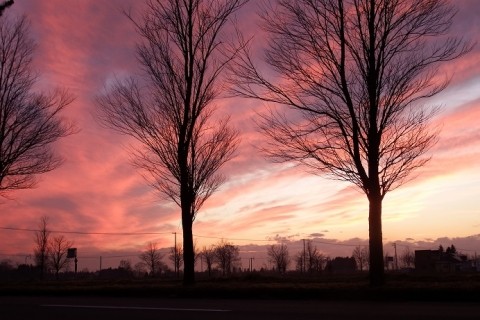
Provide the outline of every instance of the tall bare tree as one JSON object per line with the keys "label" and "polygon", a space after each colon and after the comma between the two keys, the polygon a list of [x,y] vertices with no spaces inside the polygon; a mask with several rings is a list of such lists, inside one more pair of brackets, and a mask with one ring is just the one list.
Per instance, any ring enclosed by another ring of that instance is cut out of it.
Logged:
{"label": "tall bare tree", "polygon": [[275,265],[276,269],[279,273],[285,273],[291,261],[289,254],[288,248],[286,244],[280,244],[278,245],[272,245],[267,248],[267,254],[270,262]]}
{"label": "tall bare tree", "polygon": [[0,17],[0,24],[0,176],[0,195],[5,196],[8,190],[31,188],[36,185],[36,175],[48,172],[56,168],[62,163],[62,159],[53,153],[52,144],[60,138],[67,136],[75,131],[73,126],[62,119],[60,115],[61,111],[73,101],[72,96],[63,90],[57,90],[47,94],[33,91],[37,78],[37,74],[33,72],[31,64],[35,46],[34,42],[29,37],[29,26],[25,17],[14,20],[7,17]]}
{"label": "tall bare tree", "polygon": [[235,56],[238,50],[227,44],[229,40],[225,37],[224,30],[230,18],[247,0],[178,0],[156,1],[147,1],[147,10],[141,23],[134,22],[144,42],[138,46],[138,56],[146,76],[146,85],[132,79],[123,83],[117,82],[109,93],[99,98],[98,102],[101,112],[100,118],[103,124],[117,131],[135,137],[144,147],[137,150],[135,164],[146,172],[146,176],[151,185],[181,208],[184,250],[184,284],[194,283],[194,254],[192,228],[196,215],[203,204],[222,183],[225,178],[217,172],[232,157],[237,145],[237,132],[229,126],[229,118],[214,117],[215,106],[214,101],[219,95],[222,84],[222,72]]}
{"label": "tall bare tree", "polygon": [[164,256],[159,250],[157,243],[149,242],[146,250],[141,253],[139,257],[141,261],[145,264],[150,271],[151,276],[154,277],[160,272],[164,264],[162,260]]}
{"label": "tall bare tree", "polygon": [[49,247],[48,251],[49,255],[49,263],[55,272],[56,279],[60,278],[59,277],[59,272],[69,266],[70,261],[67,257],[68,248],[72,248],[73,242],[68,240],[63,235],[59,235],[51,238],[48,245]]}
{"label": "tall bare tree", "polygon": [[271,109],[259,123],[271,143],[265,148],[274,161],[295,161],[305,165],[315,173],[322,173],[332,178],[353,183],[365,193],[369,202],[370,285],[380,285],[384,283],[382,232],[382,202],[386,194],[411,178],[411,172],[425,164],[429,158],[424,155],[436,141],[437,131],[430,128],[429,123],[437,108],[424,105],[426,99],[440,92],[447,86],[448,80],[442,81],[439,72],[439,65],[457,58],[468,52],[471,46],[462,40],[446,37],[456,11],[451,2],[443,0],[302,0],[295,1],[279,0],[270,2],[263,14],[264,28],[270,36],[264,56],[266,64],[274,70],[272,78],[261,74],[247,48],[235,74],[236,92],[241,95],[287,106],[294,112],[287,116],[284,112]]}
{"label": "tall bare tree", "polygon": [[51,231],[48,228],[48,217],[44,216],[40,220],[39,227],[37,231],[35,231],[35,236],[34,241],[35,245],[34,250],[34,258],[36,266],[40,269],[40,277],[43,279],[46,270],[49,257],[49,243]]}

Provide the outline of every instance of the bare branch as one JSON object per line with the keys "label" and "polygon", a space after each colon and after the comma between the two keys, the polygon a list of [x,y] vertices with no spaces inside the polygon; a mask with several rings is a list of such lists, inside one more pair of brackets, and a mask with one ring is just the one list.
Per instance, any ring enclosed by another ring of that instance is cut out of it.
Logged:
{"label": "bare branch", "polygon": [[270,111],[262,114],[259,124],[260,130],[270,139],[264,150],[275,162],[294,161],[304,165],[317,174],[325,174],[332,178],[350,182],[361,188],[369,200],[370,267],[372,284],[383,284],[383,254],[381,225],[382,201],[386,194],[412,178],[412,172],[430,160],[426,153],[435,144],[438,131],[428,125],[439,108],[422,105],[426,99],[438,93],[448,85],[449,79],[439,80],[440,64],[459,58],[471,50],[472,44],[461,39],[447,37],[456,11],[451,2],[444,0],[300,0],[296,1],[280,0],[268,2],[261,14],[264,30],[270,35],[263,60],[271,69],[270,74],[260,72],[257,63],[251,55],[247,43],[243,42],[241,58],[235,61],[235,75],[229,79],[235,83],[233,94],[286,106],[291,112],[287,115],[278,111]]}
{"label": "bare branch", "polygon": [[73,124],[67,122],[61,117],[61,113],[74,99],[66,90],[58,89],[49,93],[39,93],[32,91],[37,77],[31,70],[31,66],[34,44],[28,36],[28,23],[25,17],[12,21],[4,18],[0,19],[0,58],[2,62],[0,66],[0,194],[4,196],[6,192],[10,190],[32,188],[37,184],[36,176],[53,170],[62,164],[62,159],[52,151],[52,144],[61,138],[73,134],[76,130]]}
{"label": "bare branch", "polygon": [[100,121],[105,126],[137,139],[142,146],[135,151],[134,164],[141,169],[148,182],[164,196],[173,201],[181,208],[184,243],[185,282],[193,282],[194,262],[192,224],[200,208],[225,179],[218,172],[223,165],[233,157],[238,141],[238,132],[230,127],[228,117],[220,118],[214,117],[214,101],[219,96],[225,68],[234,61],[239,51],[228,42],[224,30],[231,16],[245,4],[248,0],[194,0],[182,1],[178,0],[156,1],[152,0],[147,2],[147,9],[140,23],[127,13],[143,40],[137,47],[138,59],[146,76],[142,81],[131,79],[123,82],[117,81],[107,93],[97,99]]}

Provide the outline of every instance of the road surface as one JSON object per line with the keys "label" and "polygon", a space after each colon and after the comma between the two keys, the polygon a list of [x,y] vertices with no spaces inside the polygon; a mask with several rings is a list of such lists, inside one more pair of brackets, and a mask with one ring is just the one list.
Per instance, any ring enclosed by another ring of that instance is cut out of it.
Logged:
{"label": "road surface", "polygon": [[22,319],[77,320],[107,319],[124,320],[163,319],[193,319],[197,320],[206,319],[211,320],[222,319],[233,320],[238,319],[249,320],[318,319],[326,320],[331,319],[339,320],[348,319],[456,319],[480,319],[480,303],[470,302],[385,302],[365,301],[275,300],[207,299],[130,298],[100,297],[60,297],[0,296],[0,309],[1,319],[8,320]]}

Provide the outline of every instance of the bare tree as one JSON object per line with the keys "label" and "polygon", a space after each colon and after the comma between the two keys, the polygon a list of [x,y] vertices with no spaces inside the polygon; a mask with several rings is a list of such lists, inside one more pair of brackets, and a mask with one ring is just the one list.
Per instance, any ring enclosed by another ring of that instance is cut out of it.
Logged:
{"label": "bare tree", "polygon": [[0,260],[0,274],[3,273],[12,271],[15,269],[13,261],[10,259],[4,259]]}
{"label": "bare tree", "polygon": [[302,271],[306,271],[312,273],[317,272],[321,272],[325,267],[327,259],[324,254],[319,251],[316,246],[314,246],[311,240],[308,240],[305,245],[305,249],[298,253],[295,259],[296,265],[297,270]]}
{"label": "bare tree", "polygon": [[369,252],[368,247],[360,246],[356,246],[358,247],[355,247],[352,253],[352,257],[355,259],[357,267],[362,271],[365,269],[366,270],[368,269],[369,259]]}
{"label": "bare tree", "polygon": [[60,116],[60,112],[73,101],[72,96],[63,90],[57,90],[47,94],[33,91],[38,76],[33,72],[31,63],[35,45],[29,37],[29,25],[25,17],[14,20],[3,17],[0,20],[0,55],[1,59],[0,68],[0,195],[5,196],[9,190],[32,188],[36,185],[36,175],[48,172],[56,168],[62,163],[62,159],[53,153],[52,144],[59,139],[75,132],[73,124],[68,124]]}
{"label": "bare tree", "polygon": [[234,269],[235,268],[240,266],[240,261],[241,261],[239,253],[239,247],[227,242],[223,241],[216,245],[215,249],[215,253],[216,261],[224,276],[231,274]]}
{"label": "bare tree", "polygon": [[275,265],[277,271],[281,273],[285,273],[291,261],[289,254],[287,245],[285,244],[281,244],[277,245],[272,245],[268,247],[267,252],[268,257],[270,262]]}
{"label": "bare tree", "polygon": [[411,268],[415,266],[415,255],[413,251],[408,247],[406,247],[400,256],[400,260],[404,267],[409,268]]}
{"label": "bare tree", "polygon": [[438,108],[425,106],[425,100],[443,90],[449,81],[439,81],[439,64],[458,58],[470,50],[471,46],[461,40],[446,37],[456,11],[451,2],[440,0],[301,0],[297,1],[277,0],[263,12],[264,29],[270,36],[265,53],[265,61],[278,76],[269,77],[261,74],[247,48],[233,78],[237,84],[235,92],[240,95],[286,106],[294,113],[287,115],[277,109],[263,115],[260,126],[270,142],[264,149],[277,162],[293,161],[301,163],[316,173],[322,173],[332,178],[353,183],[365,193],[369,202],[370,285],[384,284],[384,271],[382,233],[382,202],[386,194],[407,181],[414,170],[424,165],[430,159],[424,155],[436,141],[437,131],[427,126]]}
{"label": "bare tree", "polygon": [[149,242],[145,251],[141,253],[139,257],[141,261],[145,263],[150,272],[151,277],[155,277],[159,273],[164,265],[162,261],[164,255],[158,250],[157,243]]}
{"label": "bare tree", "polygon": [[183,249],[181,244],[175,246],[170,248],[170,252],[168,257],[169,259],[172,263],[176,272],[176,275],[179,276],[180,272],[181,263],[183,262]]}
{"label": "bare tree", "polygon": [[48,248],[49,256],[49,263],[55,272],[56,280],[59,276],[59,272],[69,266],[70,261],[67,256],[68,249],[72,247],[73,243],[72,241],[68,241],[63,235],[59,235],[52,238],[49,242],[49,250]]}
{"label": "bare tree", "polygon": [[136,138],[144,148],[137,150],[135,164],[145,172],[145,176],[152,186],[181,208],[184,250],[184,284],[194,283],[194,256],[192,226],[197,213],[203,204],[223,182],[225,178],[217,172],[233,156],[237,143],[238,132],[229,127],[229,118],[214,118],[215,107],[214,102],[219,95],[222,82],[222,72],[239,51],[227,45],[228,40],[223,31],[232,14],[248,0],[181,0],[147,1],[147,10],[141,23],[134,22],[144,42],[138,46],[138,58],[145,72],[147,85],[131,78],[123,83],[117,82],[110,92],[97,100],[100,110],[100,118],[103,124],[119,132]]}
{"label": "bare tree", "polygon": [[212,245],[212,246],[208,248],[204,246],[200,254],[201,259],[204,259],[205,262],[207,267],[208,275],[210,278],[211,274],[213,265],[216,263],[216,255],[215,246]]}
{"label": "bare tree", "polygon": [[131,263],[131,261],[127,259],[121,259],[119,263],[119,267],[117,268],[122,269],[126,271],[131,272],[133,271],[133,269]]}
{"label": "bare tree", "polygon": [[40,277],[43,279],[46,270],[49,257],[49,242],[51,233],[48,229],[48,217],[44,216],[40,220],[39,227],[37,231],[35,231],[35,235],[34,240],[35,244],[34,251],[34,258],[36,266],[40,269]]}
{"label": "bare tree", "polygon": [[134,275],[137,277],[144,277],[147,273],[146,263],[142,261],[138,262],[137,262],[134,267]]}

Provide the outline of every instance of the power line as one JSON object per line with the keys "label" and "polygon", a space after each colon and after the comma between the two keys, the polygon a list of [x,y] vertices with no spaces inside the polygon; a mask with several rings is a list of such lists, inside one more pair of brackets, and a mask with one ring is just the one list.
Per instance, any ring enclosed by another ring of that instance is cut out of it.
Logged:
{"label": "power line", "polygon": [[[170,232],[91,232],[71,231],[46,230],[49,232],[54,233],[74,234],[89,235],[114,235],[121,236],[142,235],[159,235],[170,234]],[[8,227],[0,227],[0,229],[5,230],[19,231],[38,232],[42,231],[43,230],[35,229],[20,228]]]}
{"label": "power line", "polygon": [[192,236],[199,238],[203,238],[218,239],[222,239],[234,241],[243,241],[262,242],[272,242],[277,240],[258,239],[250,239],[232,238],[219,237],[211,236],[194,235]]}
{"label": "power line", "polygon": [[346,244],[330,242],[314,240],[309,240],[313,243],[329,245],[343,246],[352,247],[359,247],[357,246],[364,247],[368,247],[368,245],[360,244]]}
{"label": "power line", "polygon": [[[87,235],[96,235],[119,236],[127,236],[150,235],[168,235],[173,233],[171,232],[92,232],[70,231],[48,230],[49,232],[54,233],[72,234]],[[222,239],[232,241],[240,241],[263,242],[274,242],[278,240],[272,239],[259,239],[237,238],[230,238],[214,236],[209,236],[199,235],[193,234],[193,236],[198,238],[215,239]],[[368,245],[362,244],[352,244],[331,242],[315,240],[311,240],[312,243],[336,246],[356,247],[359,246],[364,247],[368,247]],[[19,231],[34,232],[38,232],[43,231],[38,229],[21,228],[11,227],[0,227],[1,230]],[[457,249],[461,251],[474,252],[478,250],[458,248]],[[426,247],[411,245],[416,249],[431,249]],[[396,244],[399,246],[406,247],[410,247],[409,245],[401,244]],[[180,234],[182,232],[176,232]]]}

